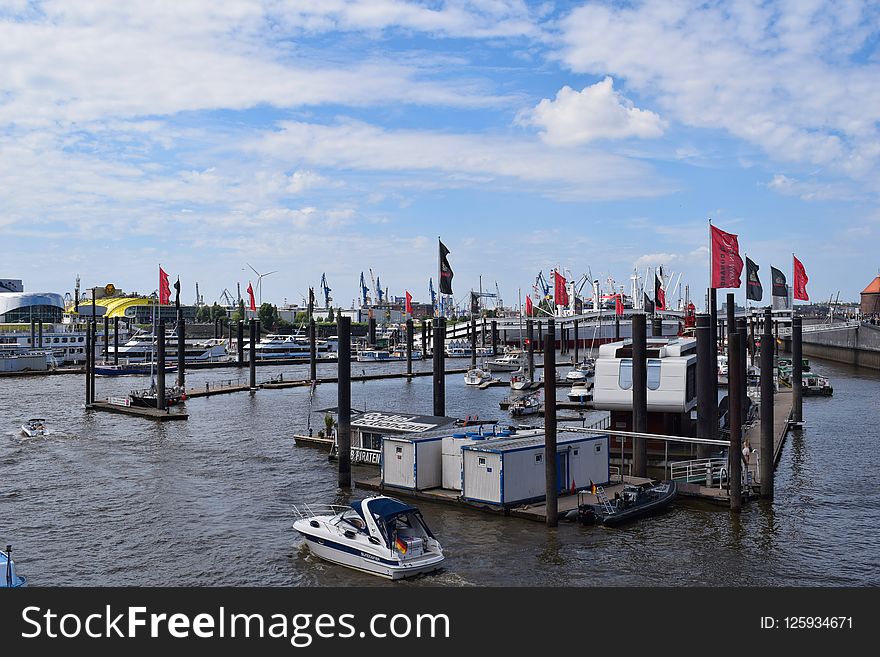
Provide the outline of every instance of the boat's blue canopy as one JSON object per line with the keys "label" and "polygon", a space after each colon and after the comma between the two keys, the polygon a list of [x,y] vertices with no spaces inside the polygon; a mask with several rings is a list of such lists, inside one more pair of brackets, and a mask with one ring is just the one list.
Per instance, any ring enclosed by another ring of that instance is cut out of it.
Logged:
{"label": "boat's blue canopy", "polygon": [[401,514],[413,511],[417,511],[417,508],[392,498],[384,497],[370,500],[368,506],[370,511],[374,516],[382,519],[388,521]]}

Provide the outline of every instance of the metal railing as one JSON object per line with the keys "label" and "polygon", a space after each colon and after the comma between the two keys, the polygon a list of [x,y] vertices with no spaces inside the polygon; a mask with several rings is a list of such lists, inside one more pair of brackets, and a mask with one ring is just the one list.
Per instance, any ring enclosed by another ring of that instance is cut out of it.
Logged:
{"label": "metal railing", "polygon": [[351,506],[337,505],[311,505],[304,503],[298,506],[296,504],[292,505],[294,514],[300,519],[307,519],[319,516],[333,516],[351,510]]}
{"label": "metal railing", "polygon": [[[847,330],[858,329],[861,324],[859,321],[848,321],[844,323],[834,324],[813,324],[802,326],[802,334],[838,330]],[[785,327],[780,327],[778,333],[779,337],[790,337],[792,330],[790,326]]]}
{"label": "metal railing", "polygon": [[704,458],[670,463],[670,478],[678,482],[689,483],[703,483],[708,486],[712,486],[716,483],[720,486],[727,475],[727,458]]}

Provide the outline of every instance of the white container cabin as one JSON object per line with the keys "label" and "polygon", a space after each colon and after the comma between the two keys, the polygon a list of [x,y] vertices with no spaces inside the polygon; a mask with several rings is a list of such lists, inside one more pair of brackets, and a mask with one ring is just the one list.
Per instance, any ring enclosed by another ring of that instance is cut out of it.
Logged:
{"label": "white container cabin", "polygon": [[398,435],[385,437],[382,441],[381,476],[383,485],[412,490],[422,490],[440,487],[442,483],[442,444],[443,436],[410,436]]}
{"label": "white container cabin", "polygon": [[[545,436],[542,430],[531,436],[520,435],[476,442],[462,447],[462,500],[505,507],[544,499],[546,491],[544,458],[545,452]],[[560,491],[589,488],[592,483],[603,484],[609,481],[609,443],[606,435],[572,435],[558,435],[557,442],[557,484]]]}
{"label": "white container cabin", "polygon": [[463,430],[450,436],[445,436],[442,440],[442,485],[443,489],[462,491],[463,462],[462,450],[465,446],[490,439],[503,438],[514,436],[520,437],[535,432],[518,432],[514,427],[504,430],[482,433],[476,428],[467,432]]}

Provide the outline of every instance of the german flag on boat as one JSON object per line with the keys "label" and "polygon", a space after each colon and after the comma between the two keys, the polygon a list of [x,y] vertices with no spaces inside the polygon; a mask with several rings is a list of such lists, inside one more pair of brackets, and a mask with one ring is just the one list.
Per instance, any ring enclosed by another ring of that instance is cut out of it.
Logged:
{"label": "german flag on boat", "polygon": [[401,538],[397,537],[395,539],[395,547],[401,554],[405,554],[407,551],[407,547],[405,542]]}

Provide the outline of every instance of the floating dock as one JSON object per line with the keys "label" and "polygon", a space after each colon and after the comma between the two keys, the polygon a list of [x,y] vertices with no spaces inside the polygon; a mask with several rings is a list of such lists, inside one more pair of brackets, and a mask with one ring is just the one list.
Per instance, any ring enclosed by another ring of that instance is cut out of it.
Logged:
{"label": "floating dock", "polygon": [[86,407],[89,409],[127,415],[163,422],[169,421],[188,420],[188,413],[168,410],[161,410],[154,408],[147,407],[127,406],[111,403],[108,401],[97,401]]}

